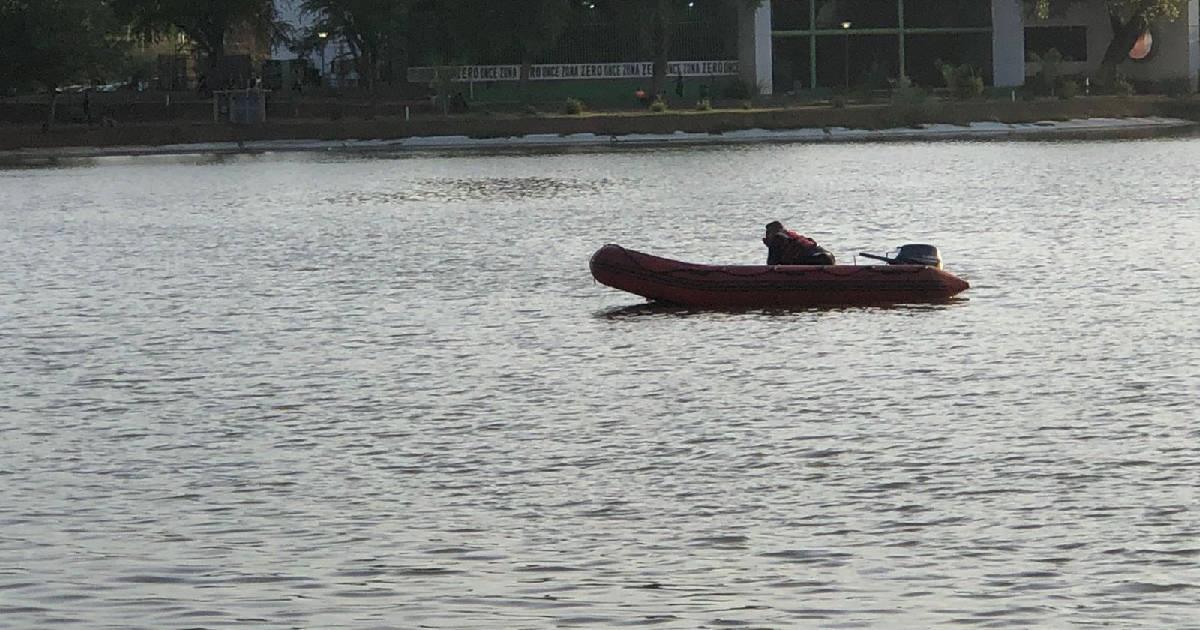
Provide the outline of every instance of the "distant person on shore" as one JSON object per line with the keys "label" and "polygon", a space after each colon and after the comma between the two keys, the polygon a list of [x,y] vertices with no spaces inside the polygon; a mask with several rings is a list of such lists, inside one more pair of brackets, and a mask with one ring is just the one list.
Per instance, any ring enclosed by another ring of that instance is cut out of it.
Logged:
{"label": "distant person on shore", "polygon": [[767,265],[832,265],[836,264],[834,256],[830,252],[819,246],[815,240],[785,228],[780,221],[772,221],[766,225],[765,234],[763,242],[768,248]]}

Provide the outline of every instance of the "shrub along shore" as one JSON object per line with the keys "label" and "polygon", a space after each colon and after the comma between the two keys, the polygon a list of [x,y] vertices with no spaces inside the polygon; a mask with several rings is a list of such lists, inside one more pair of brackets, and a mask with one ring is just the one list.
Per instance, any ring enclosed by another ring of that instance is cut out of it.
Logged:
{"label": "shrub along shore", "polygon": [[1085,119],[1164,117],[1200,122],[1200,99],[1153,96],[1099,96],[1068,99],[1012,100],[927,100],[909,103],[895,100],[880,104],[846,104],[841,102],[773,107],[743,106],[698,110],[580,112],[576,114],[524,112],[474,112],[445,115],[406,113],[403,107],[372,106],[370,115],[340,114],[323,118],[275,117],[259,125],[233,125],[196,119],[121,123],[106,119],[97,124],[62,124],[46,129],[37,124],[0,124],[0,151],[80,147],[107,148],[297,140],[326,141],[381,140],[449,136],[473,138],[505,138],[538,135],[594,134],[600,136],[623,136],[633,134],[718,134],[750,129],[777,130],[840,128],[867,130],[898,129],[930,124],[967,125],[974,123],[1028,123]]}

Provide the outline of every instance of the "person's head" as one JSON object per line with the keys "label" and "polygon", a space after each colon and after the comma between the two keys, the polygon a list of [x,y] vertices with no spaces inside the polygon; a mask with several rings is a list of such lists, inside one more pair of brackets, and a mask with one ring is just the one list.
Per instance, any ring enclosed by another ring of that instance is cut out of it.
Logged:
{"label": "person's head", "polygon": [[783,226],[781,222],[777,221],[772,221],[766,225],[765,232],[766,236],[769,237],[775,234],[783,231]]}

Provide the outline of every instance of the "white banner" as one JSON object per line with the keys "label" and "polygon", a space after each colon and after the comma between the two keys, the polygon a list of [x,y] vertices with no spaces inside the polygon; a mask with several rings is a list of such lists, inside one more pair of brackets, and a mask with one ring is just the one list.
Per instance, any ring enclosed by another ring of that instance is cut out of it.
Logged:
{"label": "white banner", "polygon": [[[530,67],[530,81],[649,78],[653,76],[653,62],[634,62],[629,63],[573,64],[537,64]],[[408,81],[415,83],[433,83],[438,71],[448,72],[450,81],[456,82],[517,81],[520,77],[520,65],[492,65],[487,66],[411,67],[408,71]],[[738,75],[739,64],[736,60],[720,61],[677,61],[668,63],[668,77],[701,77]]]}

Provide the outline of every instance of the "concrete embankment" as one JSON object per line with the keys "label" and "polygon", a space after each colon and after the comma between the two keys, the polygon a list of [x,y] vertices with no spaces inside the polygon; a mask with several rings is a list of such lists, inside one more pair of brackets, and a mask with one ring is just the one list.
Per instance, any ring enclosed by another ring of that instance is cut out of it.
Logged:
{"label": "concrete embankment", "polygon": [[311,150],[335,148],[443,148],[503,146],[606,145],[772,141],[827,141],[1050,137],[1141,137],[1178,132],[1200,121],[1200,104],[1194,101],[1156,97],[1094,97],[1065,100],[951,102],[934,101],[913,105],[852,105],[844,107],[815,106],[697,112],[613,112],[579,116],[474,114],[442,117],[426,116],[406,120],[403,116],[353,120],[297,119],[277,120],[251,127],[197,122],[151,123],[94,127],[64,126],[45,131],[35,126],[0,126],[0,150],[8,154],[87,155],[256,150]]}

